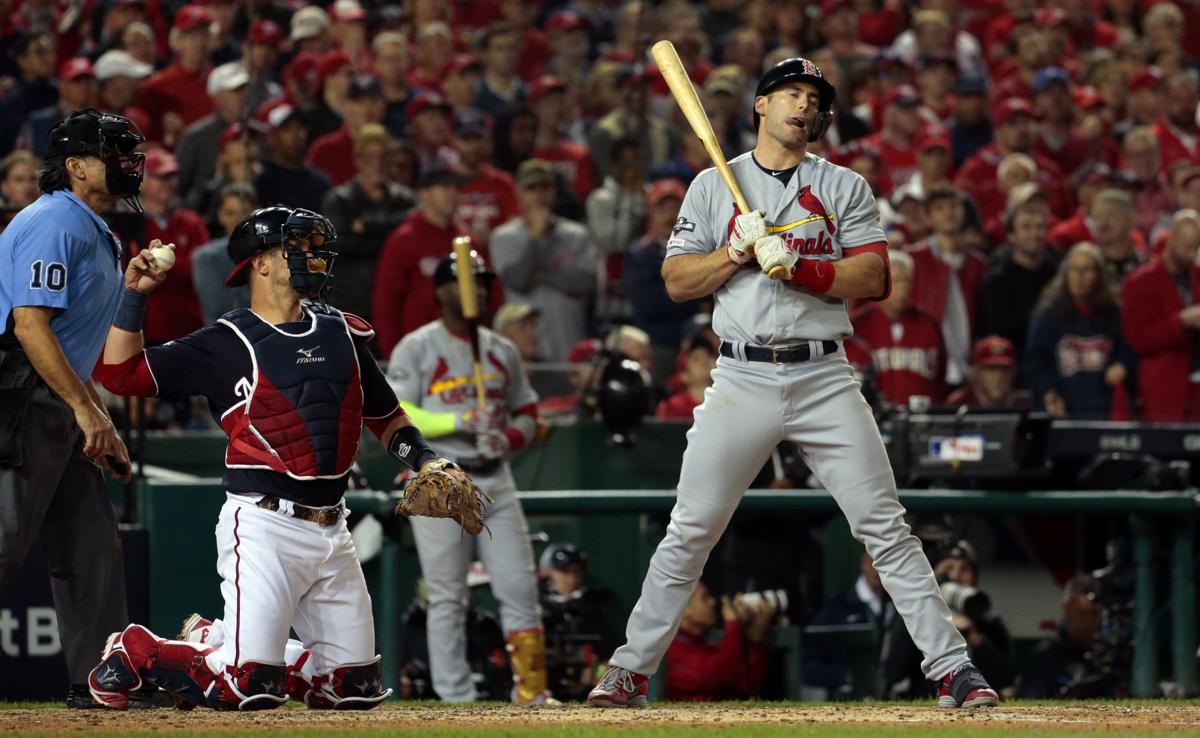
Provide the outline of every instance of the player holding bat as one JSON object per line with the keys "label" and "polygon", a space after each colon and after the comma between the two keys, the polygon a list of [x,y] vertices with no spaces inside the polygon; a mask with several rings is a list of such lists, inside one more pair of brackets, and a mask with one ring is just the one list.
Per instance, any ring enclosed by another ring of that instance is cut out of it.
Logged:
{"label": "player holding bat", "polygon": [[[661,270],[668,292],[677,302],[714,295],[713,328],[721,339],[713,383],[696,413],[682,462],[677,501],[663,539],[651,559],[642,592],[627,624],[627,642],[611,656],[611,667],[587,699],[595,707],[638,707],[646,703],[649,676],[658,669],[713,546],[719,540],[747,487],[774,448],[784,440],[796,443],[816,479],[833,495],[868,554],[924,658],[922,668],[928,678],[937,682],[940,707],[971,707],[997,704],[999,698],[968,659],[966,643],[955,627],[919,541],[911,534],[879,431],[843,351],[842,340],[852,334],[845,301],[883,298],[889,291],[888,255],[873,196],[862,177],[806,151],[831,125],[835,90],[812,61],[793,57],[776,65],[759,81],[754,102],[757,146],[725,165],[718,147],[708,147],[719,168],[699,173],[686,194]],[[703,141],[708,135],[707,122],[669,42],[653,49],[665,78]],[[749,197],[736,196],[739,182]]]}
{"label": "player holding bat", "polygon": [[526,377],[516,346],[508,339],[479,324],[477,307],[485,304],[495,277],[465,239],[457,240],[455,252],[441,260],[432,276],[442,317],[405,336],[392,352],[387,375],[405,410],[439,454],[457,462],[493,499],[484,520],[490,534],[464,538],[455,526],[427,518],[411,518],[423,576],[428,586],[427,634],[433,688],[441,699],[452,702],[472,701],[478,697],[467,660],[465,620],[468,599],[467,572],[473,560],[482,560],[500,606],[500,614],[516,684],[512,698],[519,704],[544,703],[547,699],[543,633],[537,598],[534,562],[525,519],[505,455],[532,442],[538,434],[537,397]]}

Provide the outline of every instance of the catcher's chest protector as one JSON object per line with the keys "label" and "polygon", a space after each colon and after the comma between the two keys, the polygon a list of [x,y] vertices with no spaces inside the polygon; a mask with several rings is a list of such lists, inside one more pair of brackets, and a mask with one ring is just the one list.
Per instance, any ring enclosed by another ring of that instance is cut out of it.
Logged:
{"label": "catcher's chest protector", "polygon": [[297,479],[338,478],[349,470],[356,456],[361,433],[363,396],[356,350],[343,316],[335,309],[319,305],[304,305],[304,310],[313,317],[311,328],[302,334],[286,333],[244,308],[233,311],[219,319],[239,336],[252,356],[253,373],[243,401],[229,410],[220,423],[230,438],[225,461],[229,468],[267,468]]}

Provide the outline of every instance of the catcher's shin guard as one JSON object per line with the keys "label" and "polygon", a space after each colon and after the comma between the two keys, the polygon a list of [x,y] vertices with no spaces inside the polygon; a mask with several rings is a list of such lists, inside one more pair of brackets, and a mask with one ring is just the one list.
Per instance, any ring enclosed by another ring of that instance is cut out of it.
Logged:
{"label": "catcher's shin guard", "polygon": [[547,674],[545,664],[544,632],[540,627],[511,632],[507,638],[507,649],[513,669],[515,688],[515,703],[523,705],[534,704],[544,701],[547,695]]}
{"label": "catcher's shin guard", "polygon": [[[373,660],[361,663],[341,665],[331,672],[314,676],[303,698],[306,705],[311,709],[362,710],[371,709],[389,698],[394,690],[390,688],[381,690],[381,657],[377,655]],[[299,687],[305,680],[297,665],[293,671],[293,688]]]}

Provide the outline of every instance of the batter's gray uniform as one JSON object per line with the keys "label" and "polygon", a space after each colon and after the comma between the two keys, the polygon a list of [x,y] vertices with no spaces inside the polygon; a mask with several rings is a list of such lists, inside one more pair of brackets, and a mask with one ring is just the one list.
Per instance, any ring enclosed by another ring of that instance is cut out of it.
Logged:
{"label": "batter's gray uniform", "polygon": [[[476,693],[466,656],[465,619],[469,596],[466,577],[471,562],[478,556],[488,573],[493,593],[499,601],[501,622],[506,635],[542,627],[537,597],[535,566],[525,518],[519,502],[510,467],[504,459],[486,460],[479,456],[474,435],[458,433],[429,440],[439,455],[459,463],[495,501],[488,505],[485,521],[491,532],[467,537],[454,520],[410,517],[422,571],[428,586],[427,634],[433,688],[442,700],[457,702],[475,700]],[[477,405],[470,343],[449,333],[439,319],[405,336],[392,352],[387,373],[399,399],[432,412],[452,412],[460,416]],[[501,418],[538,400],[525,376],[517,348],[509,339],[481,326],[480,343],[485,389],[489,405],[501,405]]]}
{"label": "batter's gray uniform", "polygon": [[[713,327],[734,357],[721,356],[687,439],[675,506],[665,536],[651,559],[641,594],[628,622],[627,643],[615,652],[610,664],[647,676],[657,671],[710,553],[750,483],[778,442],[795,441],[807,465],[848,518],[854,536],[864,545],[923,656],[922,669],[934,680],[968,662],[965,642],[955,627],[918,539],[910,533],[880,434],[839,342],[853,333],[844,301],[807,292],[788,283],[770,280],[752,260],[715,292]],[[802,258],[841,259],[850,249],[884,241],[873,196],[862,177],[809,153],[786,184],[763,171],[748,152],[729,163],[751,206],[763,209],[770,232],[781,236]],[[687,191],[667,252],[667,259],[683,254],[705,254],[725,246],[735,210],[730,193],[714,169],[700,173]],[[806,362],[778,363],[745,360],[746,345],[775,346],[807,342],[814,358]],[[821,341],[837,341],[837,350],[825,352]]]}

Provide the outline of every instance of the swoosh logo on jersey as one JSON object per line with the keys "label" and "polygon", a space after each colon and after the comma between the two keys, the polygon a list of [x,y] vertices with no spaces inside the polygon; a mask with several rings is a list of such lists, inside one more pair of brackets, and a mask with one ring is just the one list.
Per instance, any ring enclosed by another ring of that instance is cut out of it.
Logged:
{"label": "swoosh logo on jersey", "polygon": [[815,215],[785,224],[770,226],[767,229],[769,234],[775,234],[785,232],[794,228],[818,221],[826,220],[832,234],[836,231],[831,224],[835,216],[829,215]]}
{"label": "swoosh logo on jersey", "polygon": [[[432,383],[429,390],[429,394],[437,394],[474,383],[474,376],[464,377],[452,378],[437,382]],[[483,373],[482,378],[485,381],[492,379],[503,378],[506,376],[498,372],[493,372],[489,373]]]}

